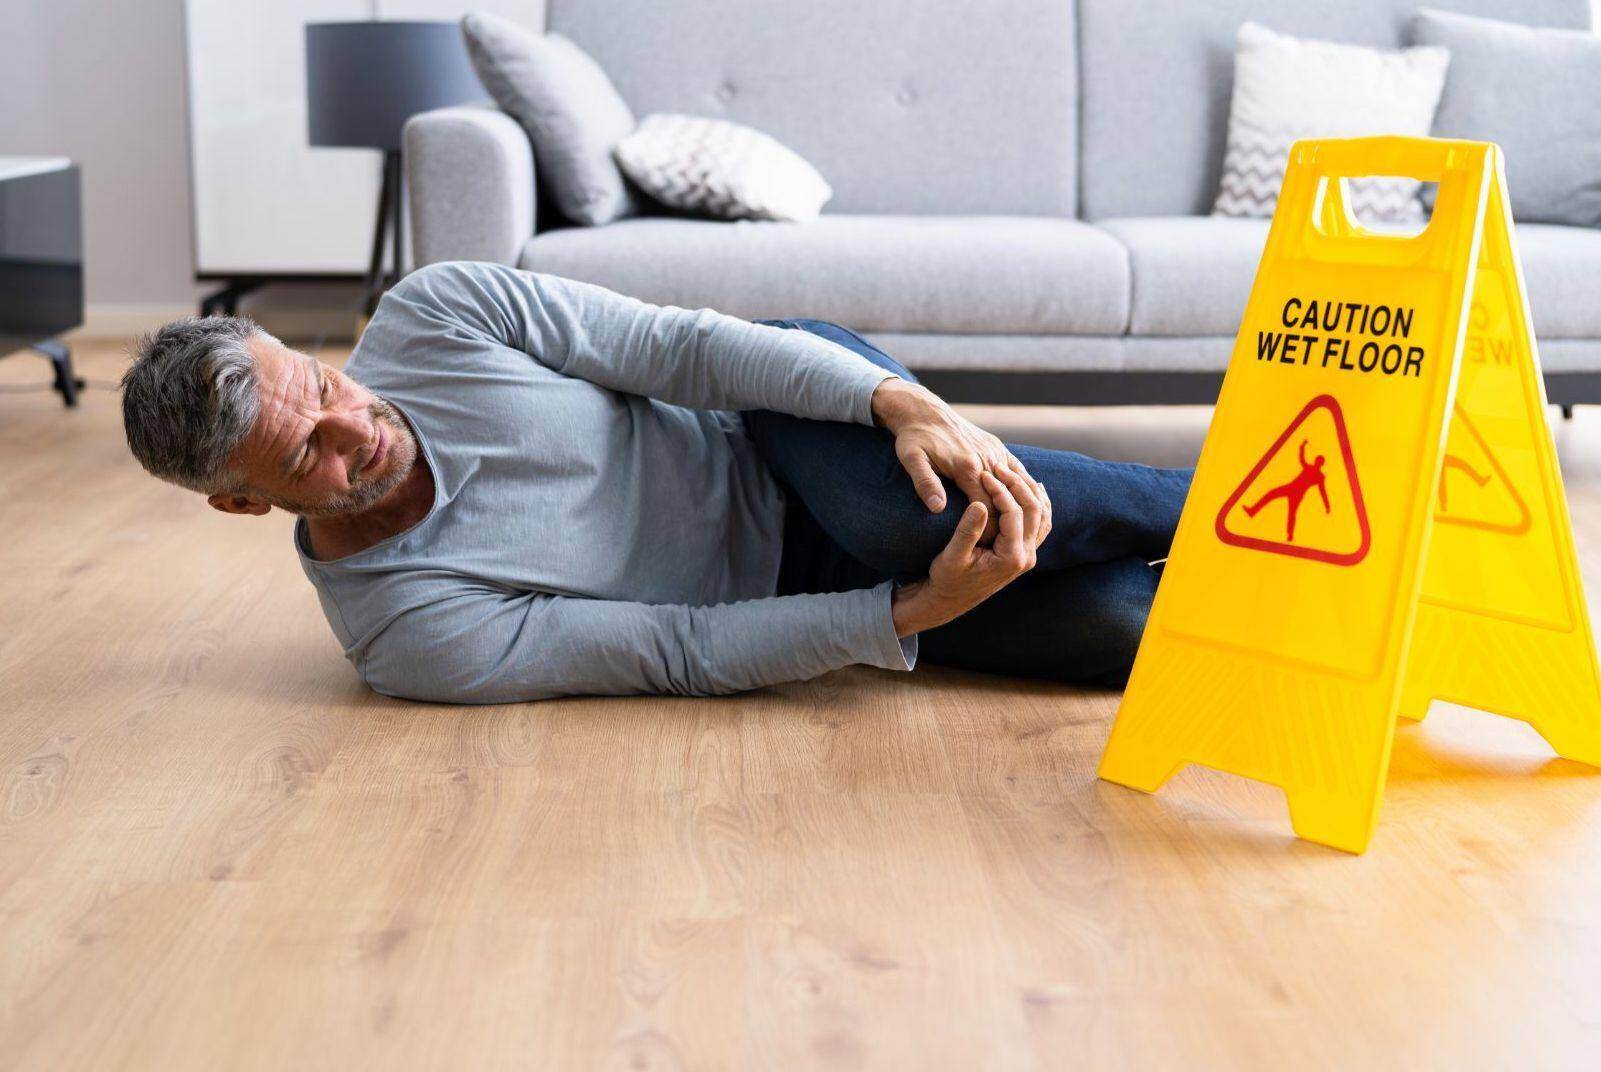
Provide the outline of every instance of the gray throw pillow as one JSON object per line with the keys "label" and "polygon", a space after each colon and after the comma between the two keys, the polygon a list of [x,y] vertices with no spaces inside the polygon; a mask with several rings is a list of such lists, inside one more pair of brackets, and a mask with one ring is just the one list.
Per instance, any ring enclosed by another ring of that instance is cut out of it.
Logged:
{"label": "gray throw pillow", "polygon": [[1414,43],[1448,47],[1451,61],[1441,103],[1432,130],[1437,136],[1497,142],[1503,148],[1512,211],[1516,220],[1601,227],[1601,36],[1581,31],[1540,29],[1424,8],[1413,17],[1410,29]]}
{"label": "gray throw pillow", "polygon": [[548,189],[558,209],[575,224],[596,225],[639,214],[639,205],[611,154],[614,146],[635,128],[635,116],[600,66],[572,41],[556,33],[535,34],[506,19],[475,11],[464,16],[461,25],[469,56],[478,76],[497,104],[525,127],[533,146],[538,181]]}

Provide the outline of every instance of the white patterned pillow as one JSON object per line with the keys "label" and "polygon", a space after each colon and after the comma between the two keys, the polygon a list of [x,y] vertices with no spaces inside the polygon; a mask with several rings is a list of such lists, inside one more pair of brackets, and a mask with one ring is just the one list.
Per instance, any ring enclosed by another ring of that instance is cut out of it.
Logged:
{"label": "white patterned pillow", "polygon": [[[1295,38],[1247,21],[1238,32],[1234,82],[1223,174],[1213,214],[1227,216],[1268,217],[1273,214],[1291,145],[1300,138],[1391,134],[1427,136],[1442,93],[1449,59],[1446,48],[1424,47],[1390,50]],[[1422,218],[1418,181],[1391,177],[1352,179],[1346,184],[1354,216],[1366,222],[1414,222]]]}
{"label": "white patterned pillow", "polygon": [[820,174],[801,157],[771,137],[749,127],[727,121],[672,114],[652,114],[641,121],[636,130],[614,146],[614,156],[625,173],[645,191],[667,206],[722,219],[751,219],[802,221],[815,219],[833,191]]}

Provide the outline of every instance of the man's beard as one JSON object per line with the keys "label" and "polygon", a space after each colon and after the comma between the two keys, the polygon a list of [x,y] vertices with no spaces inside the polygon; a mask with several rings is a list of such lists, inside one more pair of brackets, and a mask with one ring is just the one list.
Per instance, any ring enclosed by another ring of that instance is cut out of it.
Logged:
{"label": "man's beard", "polygon": [[366,480],[360,479],[350,489],[319,502],[296,501],[268,495],[260,496],[273,506],[307,518],[329,518],[359,514],[370,508],[395,490],[409,475],[416,461],[417,444],[409,427],[397,409],[385,399],[377,398],[368,409],[375,422],[386,425],[392,434],[385,473]]}

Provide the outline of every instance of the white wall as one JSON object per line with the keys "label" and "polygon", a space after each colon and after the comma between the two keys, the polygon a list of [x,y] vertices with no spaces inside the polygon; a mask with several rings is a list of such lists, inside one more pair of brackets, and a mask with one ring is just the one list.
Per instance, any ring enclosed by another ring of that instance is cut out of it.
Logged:
{"label": "white wall", "polygon": [[[0,65],[0,155],[64,155],[80,163],[83,172],[87,301],[91,329],[111,333],[136,331],[195,308],[200,295],[212,287],[194,284],[183,0],[0,0],[0,38],[5,58]],[[273,330],[339,330],[360,288],[339,286],[280,286],[245,304]],[[544,0],[367,0],[382,18],[455,18],[467,9],[490,10],[539,26]]]}
{"label": "white wall", "polygon": [[69,156],[82,165],[88,300],[122,305],[191,306],[198,291],[191,278],[190,227],[181,0],[8,0],[0,5],[0,42],[6,43],[0,69],[0,154]]}

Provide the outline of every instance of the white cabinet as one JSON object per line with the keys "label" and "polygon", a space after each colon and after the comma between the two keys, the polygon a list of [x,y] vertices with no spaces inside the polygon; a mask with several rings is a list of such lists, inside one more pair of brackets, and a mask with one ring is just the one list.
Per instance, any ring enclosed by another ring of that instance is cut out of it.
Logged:
{"label": "white cabinet", "polygon": [[542,0],[459,2],[444,0],[186,0],[190,148],[196,273],[208,276],[362,274],[366,269],[371,247],[381,164],[378,150],[311,148],[307,136],[304,27],[305,23],[365,19],[457,19],[466,9],[492,11],[539,30],[544,24]]}

